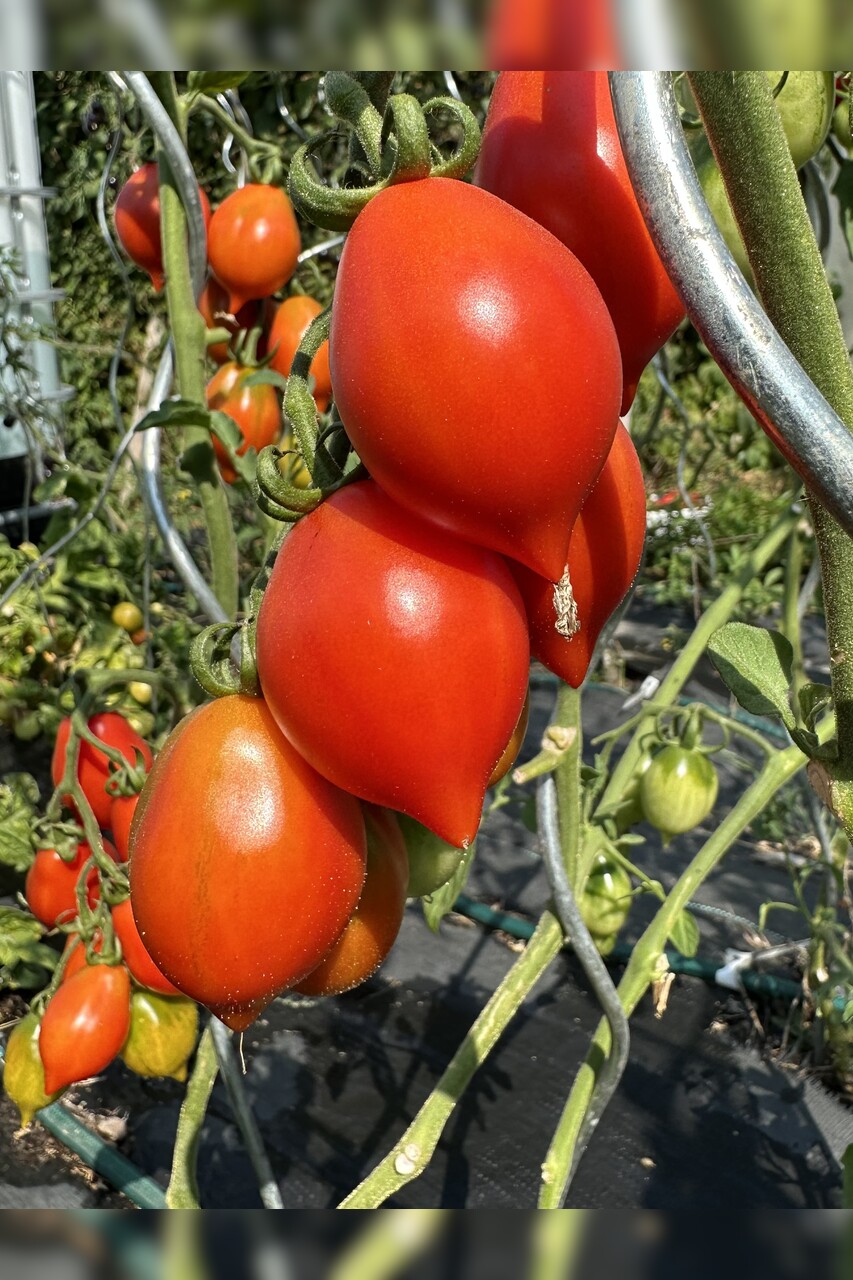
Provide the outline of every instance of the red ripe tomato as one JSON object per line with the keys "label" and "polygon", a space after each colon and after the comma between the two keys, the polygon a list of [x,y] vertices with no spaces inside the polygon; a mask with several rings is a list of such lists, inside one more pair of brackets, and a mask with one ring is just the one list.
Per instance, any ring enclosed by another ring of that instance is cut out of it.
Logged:
{"label": "red ripe tomato", "polygon": [[357,907],[343,933],[317,968],[296,985],[296,990],[305,995],[324,996],[339,994],[352,989],[369,978],[387,957],[399,932],[405,909],[409,876],[407,848],[394,814],[366,805],[364,811],[367,840],[367,866],[365,884]]}
{"label": "red ripe tomato", "polygon": [[[250,447],[257,451],[277,440],[282,430],[281,408],[277,391],[270,385],[245,386],[246,379],[256,370],[230,362],[221,367],[209,382],[207,388],[207,403],[210,408],[224,412],[234,420],[240,429],[243,440],[237,452],[242,457]],[[230,463],[226,451],[214,436],[213,443],[223,480],[232,484],[236,478],[236,472]]]}
{"label": "red ripe tomato", "polygon": [[293,276],[301,246],[300,233],[292,207],[286,193],[279,188],[262,184],[248,184],[229,195],[219,206],[211,219],[208,242],[208,258],[213,273],[229,294],[228,310],[234,315],[248,300],[266,298],[282,287]]}
{"label": "red ripe tomato", "polygon": [[[198,308],[207,328],[224,328],[233,336],[241,331],[250,330],[260,322],[261,307],[257,301],[247,302],[234,317],[228,312],[228,294],[215,278],[209,278],[198,301]],[[229,360],[228,342],[221,342],[207,347],[208,356],[217,364],[223,364]]]}
{"label": "red ripe tomato", "polygon": [[371,803],[405,812],[451,843],[464,846],[476,834],[488,779],[516,724],[526,695],[529,653],[525,615],[507,564],[493,553],[453,537],[398,506],[371,480],[342,488],[299,522],[280,549],[259,614],[257,633],[257,669],[271,713],[300,753],[328,780]]}
{"label": "red ripe tomato", "polygon": [[[77,885],[82,868],[91,855],[89,843],[79,843],[74,859],[69,862],[64,861],[55,849],[39,849],[26,877],[24,894],[32,914],[49,929],[70,921],[77,915]],[[99,896],[97,871],[93,868],[87,876],[87,897],[91,905]],[[104,841],[105,852],[117,862],[121,860],[116,850],[108,841]]]}
{"label": "red ripe tomato", "polygon": [[[292,361],[301,340],[313,319],[324,309],[316,299],[303,295],[294,295],[284,300],[277,308],[268,338],[268,349],[273,352],[270,362],[271,367],[285,377],[289,376]],[[311,363],[310,372],[315,381],[314,398],[319,410],[323,412],[327,409],[331,398],[331,382],[329,364],[329,341],[322,344]]]}
{"label": "red ripe tomato", "polygon": [[600,66],[616,69],[624,67],[624,54],[621,49],[618,29],[613,10],[613,0],[498,0],[492,7],[487,33],[487,65],[494,69],[581,66]]}
{"label": "red ripe tomato", "polygon": [[625,597],[640,567],[646,528],[645,490],[639,459],[626,428],[620,424],[604,470],[583,507],[570,537],[568,567],[580,627],[569,640],[557,632],[553,584],[518,565],[511,565],[528,613],[532,653],[543,665],[575,688],[583,682],[604,624]]}
{"label": "red ripe tomato", "polygon": [[565,568],[569,530],[608,453],[618,418],[622,371],[611,319],[594,283],[579,262],[543,228],[486,192],[460,181],[432,178],[388,187],[369,202],[349,232],[341,258],[333,304],[330,355],[336,405],[355,448],[371,475],[394,500],[463,538],[515,558],[556,582]]}
{"label": "red ripe tomato", "polygon": [[[149,274],[156,292],[161,292],[164,282],[160,221],[160,206],[158,168],[156,162],[149,162],[133,173],[117,197],[114,212],[115,227],[119,241],[130,259]],[[200,191],[205,226],[209,227],[211,216],[210,205],[204,191]]]}
{"label": "red ripe tomato", "polygon": [[282,736],[263,700],[237,695],[224,697],[192,712],[168,738],[143,792],[131,834],[130,878],[132,911],[140,936],[158,968],[185,994],[205,1005],[235,1030],[244,1030],[276,995],[299,981],[319,963],[343,930],[357,904],[364,880],[366,850],[363,818],[357,801],[323,780]]}
{"label": "red ripe tomato", "polygon": [[53,1093],[71,1084],[88,1078],[102,1071],[119,1053],[130,1030],[130,979],[125,966],[85,965],[59,988],[48,1003],[41,1025],[39,1048],[45,1071],[45,1086],[48,1093]]}
{"label": "red ripe tomato", "polygon": [[[112,798],[104,787],[110,776],[110,762],[107,756],[87,742],[82,742],[79,752],[77,778],[100,827],[109,828]],[[88,722],[88,729],[107,745],[119,751],[130,764],[137,764],[137,752],[141,753],[144,770],[149,770],[154,760],[150,747],[121,714],[114,712],[104,712],[91,717]],[[70,719],[63,719],[58,730],[51,765],[51,772],[54,785],[58,785],[64,773],[66,751],[70,733]]]}
{"label": "red ripe tomato", "polygon": [[[61,980],[61,984],[68,982],[75,974],[87,967],[86,946],[79,934],[69,934],[62,954],[67,957]],[[93,949],[98,955],[103,951],[103,939],[99,930],[93,939]]]}
{"label": "red ripe tomato", "polygon": [[586,267],[601,292],[615,326],[622,357],[624,384],[621,413],[631,405],[642,370],[684,317],[684,307],[656,251],[634,195],[618,138],[606,71],[514,71],[500,74],[492,96],[474,181],[530,216],[560,239]]}
{"label": "red ripe tomato", "polygon": [[139,934],[133,915],[130,900],[126,899],[112,908],[112,921],[115,933],[121,945],[123,960],[133,979],[141,986],[164,995],[180,995],[179,991],[160,971],[150,956]]}
{"label": "red ripe tomato", "polygon": [[530,701],[528,692],[516,726],[500,758],[496,764],[489,779],[488,786],[493,786],[505,776],[513,766],[521,748],[528,728]]}
{"label": "red ripe tomato", "polygon": [[109,828],[112,834],[115,845],[119,853],[121,861],[126,861],[128,857],[130,829],[139,798],[138,794],[123,796],[117,796],[111,801]]}

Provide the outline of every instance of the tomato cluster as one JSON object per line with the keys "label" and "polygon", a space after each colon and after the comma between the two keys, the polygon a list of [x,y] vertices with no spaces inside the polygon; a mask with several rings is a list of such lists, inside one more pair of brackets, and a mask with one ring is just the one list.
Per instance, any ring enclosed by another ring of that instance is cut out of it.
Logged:
{"label": "tomato cluster", "polygon": [[[475,185],[439,176],[387,184],[371,197],[353,223],[342,252],[331,315],[330,339],[311,364],[318,409],[334,406],[362,467],[295,524],[279,550],[254,623],[259,697],[234,692],[196,710],[171,733],[146,783],[130,833],[131,904],[139,935],[158,968],[176,987],[240,1030],[285,989],[318,996],[348,990],[369,976],[388,953],[400,927],[406,895],[431,893],[451,876],[478,829],[486,790],[510,768],[524,733],[530,653],[576,687],[586,676],[600,631],[629,588],[638,570],[645,530],[645,491],[636,452],[620,419],[644,365],[681,318],[682,308],[643,228],[598,75],[514,73],[498,80]],[[258,188],[244,188],[213,213],[209,258],[217,281],[202,304],[213,321],[255,304],[284,281],[293,230],[280,201],[277,279],[258,280],[262,234]],[[210,403],[240,417],[245,443],[258,448],[275,436],[277,401],[267,410],[237,364],[224,363],[209,387]],[[272,366],[288,372],[300,337],[320,307],[308,298],[282,302],[268,331]],[[554,188],[530,199],[530,139],[543,150],[574,155]],[[588,892],[590,902],[615,884],[619,901],[604,923],[610,932],[629,892],[608,867]],[[594,235],[578,236],[572,211],[581,199],[595,204]],[[553,107],[531,123],[535,101],[547,95]],[[605,216],[605,194],[617,191],[618,216]],[[596,148],[606,156],[607,173],[597,173]]]}

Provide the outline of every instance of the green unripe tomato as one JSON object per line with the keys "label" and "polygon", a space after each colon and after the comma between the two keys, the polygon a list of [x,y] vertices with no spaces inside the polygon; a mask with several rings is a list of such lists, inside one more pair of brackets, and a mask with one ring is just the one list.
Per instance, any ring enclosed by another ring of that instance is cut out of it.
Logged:
{"label": "green unripe tomato", "polygon": [[409,855],[409,881],[406,897],[419,898],[428,896],[448,882],[456,871],[464,855],[464,851],[446,843],[422,825],[405,815],[396,814]]}
{"label": "green unripe tomato", "polygon": [[128,1067],[137,1074],[149,1077],[171,1077],[181,1082],[187,1079],[187,1063],[195,1047],[198,1031],[198,1013],[196,1003],[184,998],[163,996],[147,990],[137,990],[132,993],[130,1032],[121,1052],[121,1058]]}
{"label": "green unripe tomato", "polygon": [[601,955],[607,955],[612,951],[618,935],[630,911],[632,900],[632,887],[629,875],[619,864],[600,853],[591,870],[579,902],[581,915]]}
{"label": "green unripe tomato", "polygon": [[689,750],[676,742],[663,747],[654,757],[642,780],[640,794],[644,817],[661,832],[665,843],[674,835],[686,833],[694,828],[710,814],[716,801],[718,790],[718,778],[715,768],[707,755],[697,749]]}
{"label": "green unripe tomato", "polygon": [[853,142],[853,137],[851,137],[849,103],[844,99],[835,109],[832,120],[832,132],[835,139],[845,150],[849,151]]}
{"label": "green unripe tomato", "polygon": [[151,685],[143,681],[134,681],[129,683],[128,687],[128,691],[135,701],[141,705],[146,706],[152,701],[153,691]]}
{"label": "green unripe tomato", "polygon": [[[789,71],[784,85],[776,96],[775,100],[795,166],[798,170],[811,159],[825,142],[832,120],[835,97],[834,73],[826,71]],[[784,72],[779,71],[765,71],[766,75],[772,86],[778,84]]]}
{"label": "green unripe tomato", "polygon": [[124,601],[117,604],[113,609],[111,615],[113,623],[130,633],[138,631],[143,625],[143,614],[137,605],[129,601]]}
{"label": "green unripe tomato", "polygon": [[34,740],[41,732],[41,723],[37,711],[28,711],[15,717],[13,724],[13,733],[17,740],[26,742]]}
{"label": "green unripe tomato", "polygon": [[135,711],[129,711],[125,713],[126,718],[133,729],[144,738],[148,738],[153,733],[155,726],[155,718],[153,714],[145,710],[141,710]]}
{"label": "green unripe tomato", "polygon": [[15,1104],[20,1112],[21,1127],[26,1128],[31,1122],[36,1112],[56,1099],[60,1093],[47,1094],[45,1088],[44,1068],[40,1056],[38,1042],[40,1030],[40,1019],[33,1013],[29,1013],[13,1028],[6,1045],[3,1084],[6,1093]]}
{"label": "green unripe tomato", "polygon": [[630,779],[623,793],[621,804],[615,816],[618,829],[621,834],[633,827],[643,819],[643,812],[640,797],[640,790],[642,779],[652,761],[652,754],[648,751],[644,751],[640,758]]}

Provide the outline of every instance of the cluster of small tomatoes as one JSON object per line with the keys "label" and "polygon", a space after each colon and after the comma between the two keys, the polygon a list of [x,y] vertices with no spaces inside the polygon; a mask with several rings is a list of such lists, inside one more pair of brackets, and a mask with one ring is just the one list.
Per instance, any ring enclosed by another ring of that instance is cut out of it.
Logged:
{"label": "cluster of small tomatoes", "polygon": [[[242,437],[237,456],[281,442],[283,429],[280,395],[271,384],[246,384],[260,365],[286,376],[302,336],[323,307],[316,298],[297,292],[277,303],[273,297],[294,277],[301,245],[300,231],[287,195],[279,188],[263,183],[248,183],[225,198],[212,214],[205,192],[200,193],[208,240],[209,277],[197,304],[208,330],[223,329],[229,340],[209,343],[208,355],[219,368],[207,385],[207,407],[226,413],[237,425]],[[128,257],[150,275],[154,289],[160,292],[165,282],[161,238],[160,204],[157,163],[149,162],[135,171],[120,192],[113,212],[117,236]],[[324,412],[331,398],[328,345],[324,343],[311,365],[317,410]],[[223,480],[232,484],[237,475],[224,447],[215,437],[213,442]],[[294,468],[293,480],[299,484],[299,467]]]}

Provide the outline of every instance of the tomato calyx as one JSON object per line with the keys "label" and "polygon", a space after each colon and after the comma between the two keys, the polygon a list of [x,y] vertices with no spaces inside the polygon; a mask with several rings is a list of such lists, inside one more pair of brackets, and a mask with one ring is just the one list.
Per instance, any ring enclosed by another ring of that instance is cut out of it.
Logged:
{"label": "tomato calyx", "polygon": [[[462,178],[476,161],[480,140],[480,127],[469,107],[451,97],[437,97],[422,105],[408,93],[390,96],[384,116],[374,103],[359,73],[333,71],[325,76],[326,104],[340,122],[351,131],[364,157],[368,180],[364,186],[343,185],[333,190],[317,177],[313,158],[331,138],[340,138],[340,124],[301,146],[291,161],[288,184],[290,197],[298,211],[315,224],[333,231],[347,231],[371,198],[390,185],[436,176]],[[451,113],[461,130],[461,138],[450,157],[435,159],[426,117],[438,111]]]}

